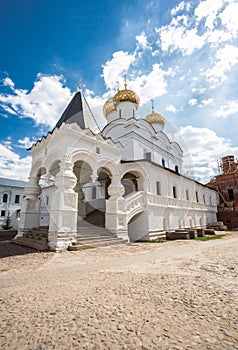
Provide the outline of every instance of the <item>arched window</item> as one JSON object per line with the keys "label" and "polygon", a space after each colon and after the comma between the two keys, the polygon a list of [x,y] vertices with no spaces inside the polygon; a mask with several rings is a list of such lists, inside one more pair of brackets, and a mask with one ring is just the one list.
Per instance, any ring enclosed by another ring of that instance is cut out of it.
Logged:
{"label": "arched window", "polygon": [[179,173],[179,169],[177,164],[175,167],[175,172],[178,173]]}
{"label": "arched window", "polygon": [[186,190],[186,200],[189,200],[189,192],[190,191]]}
{"label": "arched window", "polygon": [[176,186],[173,186],[173,197],[176,198],[177,198],[177,191]]}
{"label": "arched window", "polygon": [[199,202],[198,194],[197,190],[195,193],[196,197],[196,202]]}
{"label": "arched window", "polygon": [[3,202],[6,203],[8,202],[8,195],[9,194],[5,193],[3,195]]}
{"label": "arched window", "polygon": [[161,185],[160,181],[156,181],[156,191],[157,195],[161,195]]}
{"label": "arched window", "polygon": [[92,200],[97,198],[96,197],[97,190],[95,185],[93,188],[92,186],[92,193],[91,198]]}
{"label": "arched window", "polygon": [[203,195],[203,201],[205,205],[206,203],[206,201],[204,193]]}
{"label": "arched window", "polygon": [[165,167],[165,161],[162,157],[162,166]]}

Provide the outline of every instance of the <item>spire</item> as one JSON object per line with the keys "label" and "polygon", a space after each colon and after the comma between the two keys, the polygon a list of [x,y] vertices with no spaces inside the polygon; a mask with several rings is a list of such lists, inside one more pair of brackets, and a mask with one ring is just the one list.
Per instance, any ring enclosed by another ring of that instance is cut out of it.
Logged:
{"label": "spire", "polygon": [[[97,123],[95,118],[81,90],[78,90],[69,104],[63,113],[61,117],[57,123],[55,127],[58,128],[65,122],[66,123],[77,123],[81,129],[89,129],[95,134],[99,133],[101,131],[100,130]],[[81,85],[79,83],[78,89],[81,89]]]}

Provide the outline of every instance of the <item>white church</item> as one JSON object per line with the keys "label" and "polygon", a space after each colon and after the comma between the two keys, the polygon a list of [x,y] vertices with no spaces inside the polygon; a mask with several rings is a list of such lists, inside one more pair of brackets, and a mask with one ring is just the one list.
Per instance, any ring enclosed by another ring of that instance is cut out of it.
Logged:
{"label": "white church", "polygon": [[151,113],[143,118],[138,118],[137,111],[140,101],[139,96],[125,85],[124,89],[120,90],[104,104],[103,114],[107,119],[107,125],[101,130],[81,90],[77,91],[53,130],[31,147],[32,165],[28,184],[25,189],[17,240],[29,239],[29,233],[39,230],[46,233],[48,247],[54,251],[61,251],[79,245],[80,235],[90,233],[107,232],[107,236],[115,240],[131,242],[143,240],[149,240],[166,235],[166,231],[187,228],[201,228],[216,220],[217,202],[217,192],[183,175],[183,152],[178,143],[172,142],[164,132],[165,118],[154,110],[153,104]]}

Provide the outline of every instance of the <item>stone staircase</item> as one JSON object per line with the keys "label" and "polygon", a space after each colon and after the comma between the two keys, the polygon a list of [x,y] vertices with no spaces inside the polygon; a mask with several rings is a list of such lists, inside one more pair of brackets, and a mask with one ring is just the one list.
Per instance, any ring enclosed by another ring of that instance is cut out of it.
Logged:
{"label": "stone staircase", "polygon": [[48,244],[48,227],[44,226],[46,227],[33,228],[28,232],[24,233],[23,237],[19,237],[11,241],[12,243],[29,247],[40,251],[44,251],[49,249]]}
{"label": "stone staircase", "polygon": [[116,235],[105,229],[105,222],[104,213],[98,210],[96,210],[92,213],[84,220],[78,225],[77,242],[73,243],[73,245],[69,247],[69,250],[74,251],[78,250],[89,249],[107,246],[112,245],[122,244],[127,242],[117,237]]}

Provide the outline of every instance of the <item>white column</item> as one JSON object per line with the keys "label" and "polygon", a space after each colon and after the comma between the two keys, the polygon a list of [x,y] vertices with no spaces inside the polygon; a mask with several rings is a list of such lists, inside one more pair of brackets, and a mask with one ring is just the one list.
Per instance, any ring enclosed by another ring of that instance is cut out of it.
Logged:
{"label": "white column", "polygon": [[120,238],[125,239],[129,241],[128,230],[126,221],[127,217],[125,205],[125,199],[122,197],[125,191],[124,187],[121,182],[121,177],[118,175],[113,175],[111,180],[112,180],[110,185],[108,188],[108,193],[110,197],[106,202],[106,216],[105,225],[107,229],[114,233]]}
{"label": "white column", "polygon": [[20,219],[19,224],[18,233],[16,237],[14,238],[22,237],[24,233],[28,231],[32,228],[39,227],[39,218],[40,212],[39,214],[40,203],[39,196],[41,192],[41,188],[39,185],[39,177],[37,177],[30,176],[29,181],[24,191],[24,197],[22,203]]}
{"label": "white column", "polygon": [[77,230],[78,199],[78,194],[74,190],[75,186],[77,182],[77,179],[73,171],[73,163],[67,161],[65,162],[61,162],[60,166],[60,170],[57,174],[55,178],[55,183],[56,189],[52,196],[50,215],[49,240],[49,245],[51,250],[58,251],[64,250],[75,241]]}

